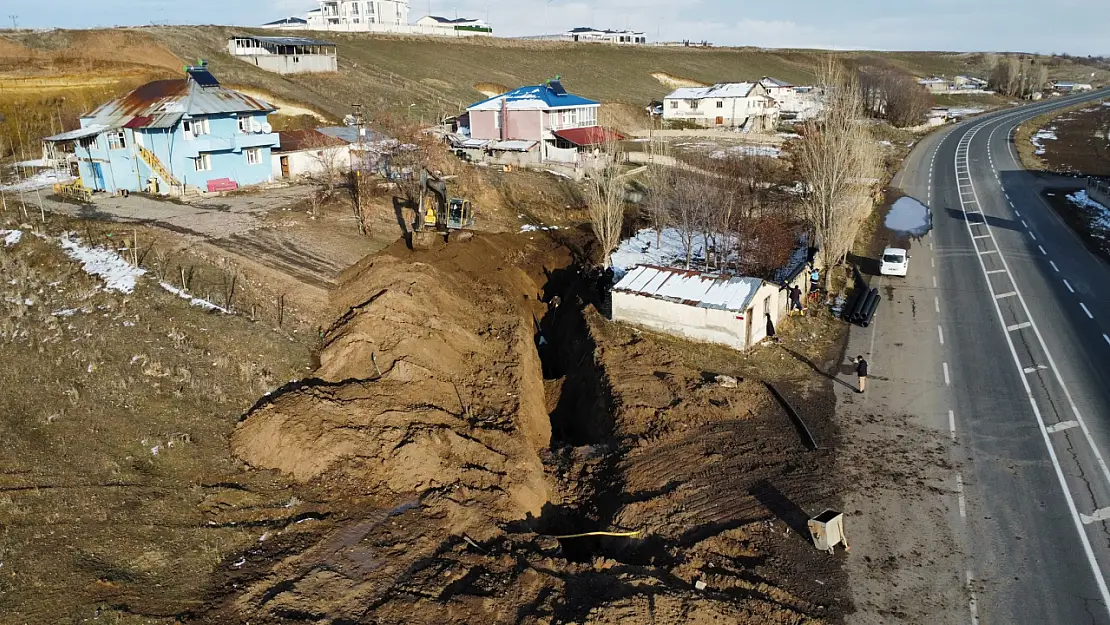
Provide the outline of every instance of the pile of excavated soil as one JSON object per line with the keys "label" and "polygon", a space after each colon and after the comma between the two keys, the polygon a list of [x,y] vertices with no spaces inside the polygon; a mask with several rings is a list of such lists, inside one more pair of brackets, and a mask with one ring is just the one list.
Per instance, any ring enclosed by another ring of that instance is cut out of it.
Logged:
{"label": "pile of excavated soil", "polygon": [[[421,253],[395,247],[348,270],[335,296],[336,323],[326,334],[315,379],[290,386],[250,412],[233,435],[233,451],[252,466],[280,471],[300,482],[308,500],[326,502],[300,522],[269,532],[214,580],[212,606],[196,617],[205,622],[430,624],[509,623],[713,623],[790,624],[835,621],[845,613],[839,558],[816,552],[803,534],[805,518],[832,498],[824,482],[815,479],[828,456],[806,452],[787,416],[761,383],[743,380],[726,389],[707,372],[696,371],[651,337],[611,323],[596,312],[597,288],[572,267],[566,249],[540,235],[481,236]],[[597,531],[633,533],[625,536],[576,536]]]}

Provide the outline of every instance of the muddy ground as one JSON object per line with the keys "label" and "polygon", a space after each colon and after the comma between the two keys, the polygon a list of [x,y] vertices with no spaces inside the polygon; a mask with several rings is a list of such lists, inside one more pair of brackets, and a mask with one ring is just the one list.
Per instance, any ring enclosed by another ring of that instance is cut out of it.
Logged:
{"label": "muddy ground", "polygon": [[1048,171],[1072,175],[1110,177],[1110,106],[1102,106],[1097,103],[1064,113],[1052,119],[1045,127],[1052,129],[1058,139],[1042,141],[1046,153],[1039,156]]}
{"label": "muddy ground", "polygon": [[[742,379],[731,389],[713,382],[715,373],[764,369],[728,350],[688,345],[613,324],[601,316],[597,286],[573,268],[575,246],[538,235],[482,235],[425,252],[412,252],[399,244],[347,271],[333,301],[336,324],[327,332],[314,378],[272,394],[247,414],[232,437],[232,452],[256,469],[273,469],[298,483],[304,522],[277,528],[257,517],[258,545],[227,560],[215,578],[209,608],[190,616],[200,622],[452,623],[503,622],[791,623],[837,621],[848,611],[840,559],[814,550],[806,533],[805,519],[836,502],[836,481],[825,479],[835,445],[826,378],[813,375],[809,358],[774,345],[755,356],[800,375],[782,388],[801,408],[823,444],[809,452],[787,413],[760,380]],[[798,326],[802,346],[821,349],[834,345],[816,338],[822,328]],[[621,536],[576,536],[601,531]]]}

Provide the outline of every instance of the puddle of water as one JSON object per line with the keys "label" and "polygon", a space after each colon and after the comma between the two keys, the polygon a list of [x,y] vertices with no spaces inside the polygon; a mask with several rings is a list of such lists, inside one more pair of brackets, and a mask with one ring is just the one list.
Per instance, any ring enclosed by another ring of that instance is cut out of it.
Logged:
{"label": "puddle of water", "polygon": [[898,199],[892,206],[885,220],[884,224],[887,229],[914,237],[924,236],[932,228],[931,213],[929,208],[912,197],[905,196]]}

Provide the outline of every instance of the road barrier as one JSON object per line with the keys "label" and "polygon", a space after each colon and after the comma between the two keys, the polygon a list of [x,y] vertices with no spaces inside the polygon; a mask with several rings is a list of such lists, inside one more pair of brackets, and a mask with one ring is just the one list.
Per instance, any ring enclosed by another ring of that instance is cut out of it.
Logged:
{"label": "road barrier", "polygon": [[1103,180],[1089,177],[1087,180],[1086,189],[1088,197],[1106,207],[1110,207],[1110,181]]}

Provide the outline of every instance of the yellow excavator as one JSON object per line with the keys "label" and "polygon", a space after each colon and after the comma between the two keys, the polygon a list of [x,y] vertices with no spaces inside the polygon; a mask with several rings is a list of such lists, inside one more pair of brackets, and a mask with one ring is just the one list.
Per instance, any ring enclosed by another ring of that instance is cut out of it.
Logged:
{"label": "yellow excavator", "polygon": [[417,209],[417,221],[415,230],[446,233],[452,230],[464,229],[474,225],[473,207],[468,199],[448,198],[446,181],[423,169],[421,173],[421,189],[419,205]]}

